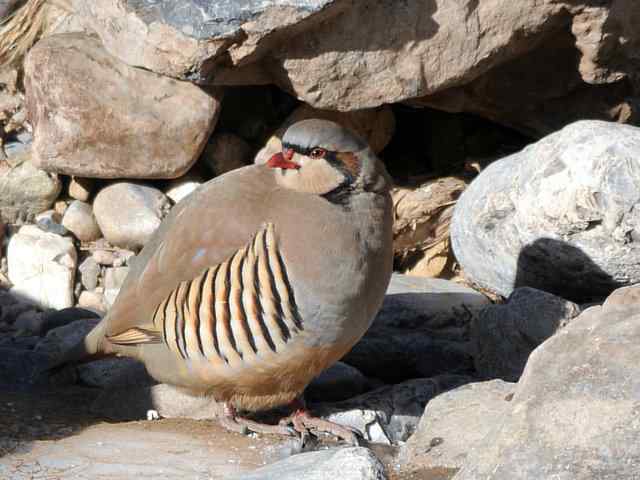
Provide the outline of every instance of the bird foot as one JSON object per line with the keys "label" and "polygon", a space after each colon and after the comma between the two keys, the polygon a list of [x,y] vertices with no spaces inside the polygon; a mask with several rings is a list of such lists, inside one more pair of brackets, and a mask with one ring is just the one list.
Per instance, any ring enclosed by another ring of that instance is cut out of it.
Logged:
{"label": "bird foot", "polygon": [[220,420],[221,425],[228,430],[245,435],[253,433],[276,435],[295,436],[298,432],[286,425],[273,425],[259,422],[238,416],[234,408],[230,404],[225,404],[222,418]]}
{"label": "bird foot", "polygon": [[302,408],[297,410],[289,416],[284,418],[280,421],[280,425],[292,425],[294,430],[300,434],[303,446],[306,439],[309,434],[325,433],[333,436],[354,446],[360,446],[359,438],[363,435],[355,429],[348,427],[317,417],[312,416],[306,409]]}

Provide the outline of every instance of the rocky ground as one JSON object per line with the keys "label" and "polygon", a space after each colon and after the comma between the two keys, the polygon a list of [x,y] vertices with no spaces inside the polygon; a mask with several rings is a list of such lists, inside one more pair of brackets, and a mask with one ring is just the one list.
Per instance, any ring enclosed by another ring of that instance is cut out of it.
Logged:
{"label": "rocky ground", "polygon": [[[24,59],[0,72],[0,477],[12,479],[102,478],[385,479],[636,479],[640,470],[637,367],[640,284],[640,166],[638,28],[640,5],[633,0],[417,1],[304,0],[227,2],[120,0],[31,0],[0,33],[0,63],[6,59],[2,40],[35,25],[33,41],[13,46],[8,53],[27,52]],[[323,438],[301,446],[297,440],[231,434],[216,425],[219,406],[207,398],[194,398],[152,380],[141,365],[127,359],[106,359],[43,375],[44,367],[83,336],[112,305],[135,257],[171,209],[204,182],[242,166],[262,162],[281,147],[281,136],[290,124],[306,118],[327,118],[362,134],[394,178],[394,275],[383,306],[369,332],[342,360],[311,383],[305,395],[317,414],[362,431],[362,446],[348,447]],[[0,0],[0,18],[24,2]],[[152,409],[161,419],[146,420]]]}

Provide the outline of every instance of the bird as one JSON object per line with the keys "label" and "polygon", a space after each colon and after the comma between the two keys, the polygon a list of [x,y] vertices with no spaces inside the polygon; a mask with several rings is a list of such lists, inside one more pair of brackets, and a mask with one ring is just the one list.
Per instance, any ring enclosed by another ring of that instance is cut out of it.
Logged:
{"label": "bird", "polygon": [[[314,377],[344,356],[367,331],[382,303],[391,275],[393,262],[391,180],[382,162],[359,136],[336,123],[312,118],[290,126],[282,138],[282,150],[272,155],[266,164],[245,166],[208,181],[174,207],[134,261],[120,291],[108,313],[67,356],[66,360],[117,354],[142,361],[149,374],[159,382],[170,384],[197,395],[209,395],[224,405],[221,425],[233,431],[306,435],[312,432],[325,432],[356,444],[355,431],[312,415],[307,409],[301,394]],[[289,405],[294,413],[276,425],[258,422],[238,412],[257,412]]]}

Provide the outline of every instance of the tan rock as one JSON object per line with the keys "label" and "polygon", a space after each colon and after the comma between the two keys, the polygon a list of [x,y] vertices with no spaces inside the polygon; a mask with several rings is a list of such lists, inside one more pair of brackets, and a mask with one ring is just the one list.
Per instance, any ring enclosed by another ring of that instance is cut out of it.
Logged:
{"label": "tan rock", "polygon": [[97,39],[81,34],[65,34],[46,37],[31,50],[25,61],[25,82],[29,113],[34,126],[34,161],[43,169],[77,176],[107,178],[127,177],[132,178],[173,178],[184,174],[198,157],[215,123],[220,102],[194,85],[159,76],[153,73],[125,65],[108,54]]}
{"label": "tan rock", "polygon": [[265,147],[258,152],[255,159],[255,163],[265,163],[271,155],[281,151],[281,138],[289,126],[299,121],[312,118],[318,118],[333,121],[353,130],[362,136],[376,153],[381,152],[391,139],[395,131],[395,118],[393,112],[389,106],[350,112],[342,112],[316,109],[308,105],[302,105],[294,111],[268,141]]}
{"label": "tan rock", "polygon": [[77,239],[83,242],[88,242],[96,240],[102,236],[100,229],[94,216],[91,205],[87,203],[75,200],[69,206],[66,210],[62,219],[62,224],[67,230],[71,231]]}

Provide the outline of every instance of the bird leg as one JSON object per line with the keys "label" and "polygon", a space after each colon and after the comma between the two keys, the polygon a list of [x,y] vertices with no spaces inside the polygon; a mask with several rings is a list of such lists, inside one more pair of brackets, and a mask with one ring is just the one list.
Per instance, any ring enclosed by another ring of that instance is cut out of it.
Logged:
{"label": "bird leg", "polygon": [[228,430],[245,435],[252,432],[264,434],[275,434],[291,436],[296,435],[296,431],[286,425],[273,425],[259,422],[246,418],[238,416],[236,409],[229,403],[225,402],[223,406],[223,415],[220,420],[221,425]]}
{"label": "bird leg", "polygon": [[280,421],[280,425],[287,425],[291,424],[296,432],[298,432],[301,436],[303,444],[307,435],[311,432],[315,434],[320,433],[326,433],[334,436],[354,446],[359,446],[358,436],[359,432],[351,427],[346,427],[338,424],[318,417],[314,417],[307,409],[303,398],[299,397],[290,404],[294,410],[292,414],[284,418]]}

